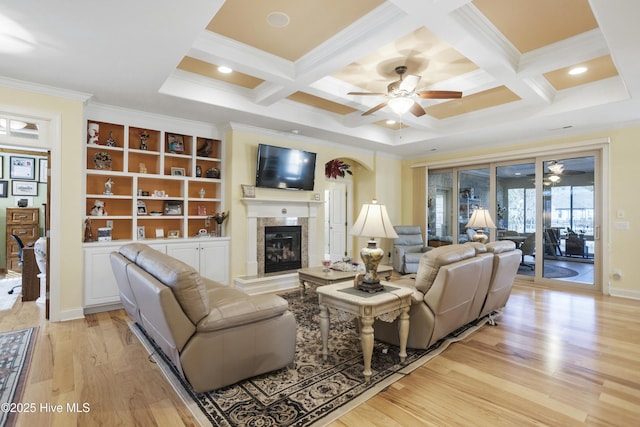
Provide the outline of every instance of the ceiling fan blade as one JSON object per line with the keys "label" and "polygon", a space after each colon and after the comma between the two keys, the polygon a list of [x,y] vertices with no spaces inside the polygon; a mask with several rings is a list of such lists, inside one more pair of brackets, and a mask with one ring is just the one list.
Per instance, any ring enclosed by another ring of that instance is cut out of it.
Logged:
{"label": "ceiling fan blade", "polygon": [[400,84],[399,89],[400,90],[408,92],[413,92],[421,79],[421,77],[416,75],[408,75],[402,80]]}
{"label": "ceiling fan blade", "polygon": [[425,110],[424,109],[421,105],[416,102],[415,101],[409,111],[414,115],[414,116],[419,117],[425,114]]}
{"label": "ceiling fan blade", "polygon": [[454,91],[422,91],[417,93],[420,98],[427,99],[453,99],[462,97],[462,92]]}
{"label": "ceiling fan blade", "polygon": [[381,93],[363,92],[349,92],[348,95],[362,95],[367,96],[371,95],[380,96],[386,96],[386,93]]}
{"label": "ceiling fan blade", "polygon": [[369,115],[379,110],[387,105],[387,101],[384,102],[379,104],[367,111],[362,114],[362,116]]}

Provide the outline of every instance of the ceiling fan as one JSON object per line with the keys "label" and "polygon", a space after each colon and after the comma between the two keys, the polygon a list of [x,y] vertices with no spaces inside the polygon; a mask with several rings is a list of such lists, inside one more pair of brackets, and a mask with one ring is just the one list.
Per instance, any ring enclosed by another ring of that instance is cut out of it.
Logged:
{"label": "ceiling fan", "polygon": [[407,66],[399,66],[395,68],[395,72],[399,75],[400,79],[391,83],[387,87],[387,93],[359,92],[349,92],[348,95],[379,96],[384,96],[390,99],[379,104],[362,114],[363,116],[371,114],[388,105],[398,114],[401,115],[409,111],[418,118],[426,113],[424,108],[413,99],[417,97],[424,99],[456,99],[462,97],[462,92],[454,91],[416,91],[416,88],[421,79],[421,76],[413,75],[407,75],[406,79],[402,77],[407,71]]}

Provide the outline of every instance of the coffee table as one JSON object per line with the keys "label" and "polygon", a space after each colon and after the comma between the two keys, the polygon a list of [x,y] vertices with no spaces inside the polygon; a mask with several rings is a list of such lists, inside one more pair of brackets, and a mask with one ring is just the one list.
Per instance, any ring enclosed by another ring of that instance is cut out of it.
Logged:
{"label": "coffee table", "polygon": [[[301,287],[300,292],[301,296],[304,296],[306,284],[315,286],[316,287],[327,285],[354,279],[358,272],[354,271],[345,272],[345,271],[330,270],[327,272],[323,271],[325,267],[310,267],[298,270],[299,281]],[[393,271],[393,267],[388,265],[379,265],[377,271],[378,275],[388,280],[390,279]]]}
{"label": "coffee table", "polygon": [[319,320],[323,345],[322,354],[324,361],[328,356],[328,338],[330,326],[329,309],[337,310],[342,318],[342,314],[360,318],[360,338],[364,362],[364,368],[363,373],[365,381],[369,381],[372,374],[371,367],[371,360],[373,351],[374,333],[373,323],[376,318],[388,322],[393,322],[399,315],[400,360],[404,361],[406,357],[406,347],[409,329],[409,313],[412,289],[394,286],[392,282],[381,282],[385,287],[385,291],[371,294],[353,288],[353,281],[349,281],[317,288],[320,309]]}

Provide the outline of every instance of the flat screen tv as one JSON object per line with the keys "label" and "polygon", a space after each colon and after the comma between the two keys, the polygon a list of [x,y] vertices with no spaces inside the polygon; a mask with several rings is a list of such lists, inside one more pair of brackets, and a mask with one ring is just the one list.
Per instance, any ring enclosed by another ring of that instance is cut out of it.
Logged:
{"label": "flat screen tv", "polygon": [[314,189],[314,181],[316,158],[316,153],[262,144],[258,145],[258,155],[256,173],[256,187],[296,190],[305,190],[310,191]]}

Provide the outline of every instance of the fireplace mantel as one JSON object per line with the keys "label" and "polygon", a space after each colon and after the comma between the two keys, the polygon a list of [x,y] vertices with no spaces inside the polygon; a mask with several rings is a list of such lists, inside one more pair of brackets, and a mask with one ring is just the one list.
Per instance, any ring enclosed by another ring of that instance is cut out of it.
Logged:
{"label": "fireplace mantel", "polygon": [[258,277],[257,243],[258,237],[258,218],[307,218],[307,243],[308,265],[319,265],[321,261],[320,255],[316,249],[317,245],[313,243],[318,241],[317,223],[318,209],[324,205],[324,201],[291,199],[243,198],[242,201],[247,207],[246,264],[246,276],[237,278],[236,285],[249,293],[260,293],[277,291],[297,285],[297,274],[286,274],[281,277],[285,280],[281,283],[274,279],[278,276]]}

